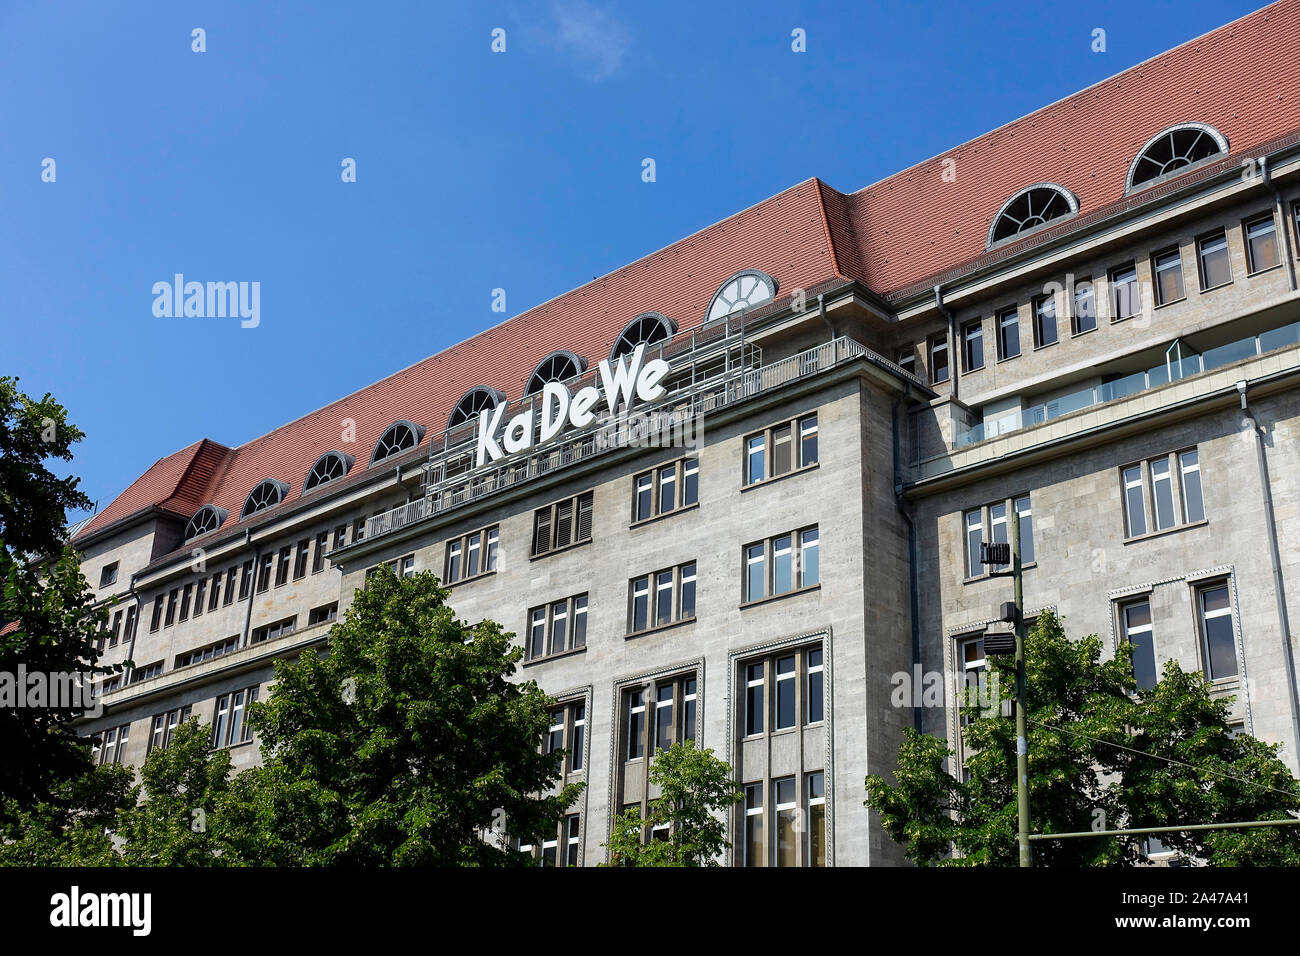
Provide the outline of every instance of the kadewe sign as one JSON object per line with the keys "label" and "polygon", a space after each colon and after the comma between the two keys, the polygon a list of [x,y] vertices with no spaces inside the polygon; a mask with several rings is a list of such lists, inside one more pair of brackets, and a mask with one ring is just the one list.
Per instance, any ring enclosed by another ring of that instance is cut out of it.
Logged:
{"label": "kadewe sign", "polygon": [[[619,406],[630,407],[634,398],[642,402],[654,401],[667,393],[662,381],[669,370],[669,364],[661,358],[644,362],[645,344],[637,346],[630,356],[621,356],[613,369],[607,359],[599,362],[599,386],[586,386],[572,395],[562,383],[550,382],[544,386],[541,401],[541,422],[537,442],[546,443],[567,424],[574,428],[585,428],[596,420],[596,408],[601,399],[611,416]],[[501,426],[508,403],[500,403],[495,408],[480,410],[476,457],[476,466],[525,450],[534,444],[533,407],[525,409],[505,423],[503,435]]]}

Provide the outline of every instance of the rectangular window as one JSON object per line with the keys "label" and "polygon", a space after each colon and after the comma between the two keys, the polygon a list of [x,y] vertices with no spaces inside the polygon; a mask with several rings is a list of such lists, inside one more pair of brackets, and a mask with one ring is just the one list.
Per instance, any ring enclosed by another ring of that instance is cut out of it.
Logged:
{"label": "rectangular window", "polygon": [[186,621],[189,617],[191,604],[193,593],[193,584],[188,584],[183,587],[178,620],[182,622]]}
{"label": "rectangular window", "polygon": [[817,527],[781,535],[745,546],[743,550],[743,601],[747,603],[815,586],[819,583],[819,536]]}
{"label": "rectangular window", "polygon": [[202,615],[204,609],[204,605],[208,581],[206,577],[196,582],[193,609],[193,613],[195,617]]}
{"label": "rectangular window", "polygon": [[1142,472],[1141,465],[1133,465],[1123,469],[1122,475],[1127,534],[1130,538],[1146,533],[1146,527]]}
{"label": "rectangular window", "polygon": [[118,573],[119,562],[113,562],[101,568],[101,573],[99,587],[104,588],[110,586],[116,582]]}
{"label": "rectangular window", "polygon": [[315,574],[320,572],[324,569],[325,559],[329,538],[328,532],[322,532],[317,535],[315,541],[315,548],[312,559],[311,573]]}
{"label": "rectangular window", "polygon": [[1153,688],[1158,680],[1153,640],[1152,618],[1149,601],[1145,599],[1124,605],[1120,608],[1123,637],[1132,646],[1134,675],[1139,689],[1145,690]]}
{"label": "rectangular window", "polygon": [[564,817],[565,849],[564,862],[566,866],[579,866],[581,862],[580,857],[580,820],[579,815],[574,814]]}
{"label": "rectangular window", "polygon": [[656,750],[667,750],[673,745],[674,723],[675,689],[672,684],[656,686],[655,739]]}
{"label": "rectangular window", "polygon": [[1226,583],[1200,588],[1197,593],[1197,602],[1204,659],[1208,678],[1212,680],[1237,676],[1238,670],[1229,589]]}
{"label": "rectangular window", "polygon": [[[236,578],[238,573],[237,568],[232,566],[227,572],[225,588],[225,592],[223,600],[223,606],[228,606],[232,604],[234,600]],[[247,596],[246,585],[240,587],[240,598],[242,599]],[[245,564],[245,580],[247,580],[251,567],[251,562]]]}
{"label": "rectangular window", "polygon": [[261,593],[267,590],[270,585],[270,581],[274,560],[274,555],[270,553],[261,556],[256,585],[256,592]]}
{"label": "rectangular window", "polygon": [[563,548],[590,540],[592,533],[592,515],[594,491],[587,491],[577,496],[546,506],[535,511],[532,556],[537,557]]}
{"label": "rectangular window", "polygon": [[133,684],[150,679],[154,678],[162,674],[163,670],[163,663],[161,660],[145,665],[136,667],[131,669],[128,683]]}
{"label": "rectangular window", "polygon": [[998,314],[998,341],[999,357],[1004,360],[1018,356],[1021,352],[1019,326],[1019,309],[1013,308]]}
{"label": "rectangular window", "polygon": [[1260,272],[1278,265],[1280,261],[1275,222],[1271,214],[1266,217],[1249,222],[1244,226],[1246,242],[1248,269],[1250,273]]}
{"label": "rectangular window", "polygon": [[814,867],[822,867],[826,865],[824,770],[806,774],[808,826],[807,824],[807,865]]}
{"label": "rectangular window", "polygon": [[585,646],[587,611],[587,595],[583,594],[530,609],[528,616],[528,639],[526,649],[528,660],[561,653]]}
{"label": "rectangular window", "polygon": [[212,612],[216,611],[220,603],[221,590],[223,574],[219,571],[214,574],[212,578],[208,601],[208,611]]}
{"label": "rectangular window", "polygon": [[744,863],[745,867],[761,867],[766,865],[764,834],[763,783],[745,784],[745,810]]}
{"label": "rectangular window", "polygon": [[1029,565],[1035,561],[1031,500],[1030,496],[1024,496],[1015,500],[1014,505],[1019,524],[1021,558],[1022,566]]}
{"label": "rectangular window", "polygon": [[446,554],[444,581],[449,584],[495,572],[497,568],[499,526],[492,526],[448,541]]}
{"label": "rectangular window", "polygon": [[364,517],[353,520],[353,535],[352,539],[354,544],[359,541],[363,540],[365,536],[365,529],[366,519]]}
{"label": "rectangular window", "polygon": [[627,718],[626,725],[628,729],[627,748],[626,752],[628,760],[639,759],[644,755],[645,715],[645,690],[631,690],[627,696]]}
{"label": "rectangular window", "polygon": [[258,628],[253,631],[250,638],[250,644],[257,644],[292,633],[296,628],[296,615]]}
{"label": "rectangular window", "polygon": [[982,368],[984,364],[983,345],[983,324],[981,319],[963,326],[961,331],[963,347],[963,371],[972,372]]}
{"label": "rectangular window", "polygon": [[585,734],[585,703],[570,704],[572,728],[572,744],[570,758],[570,772],[582,771],[583,767],[583,761]]}
{"label": "rectangular window", "polygon": [[1112,321],[1119,321],[1137,315],[1141,308],[1140,290],[1137,280],[1136,266],[1130,264],[1112,272],[1110,276],[1112,316]]}
{"label": "rectangular window", "polygon": [[693,618],[695,613],[695,562],[688,563],[635,578],[629,582],[629,633],[633,634],[646,630]]}
{"label": "rectangular window", "polygon": [[745,442],[745,484],[750,485],[814,465],[818,461],[817,415],[815,413],[790,421],[777,424],[760,433],[746,437]]}
{"label": "rectangular window", "polygon": [[796,781],[794,777],[786,777],[773,780],[773,788],[775,811],[775,834],[776,866],[781,867],[795,867],[797,859],[797,846],[798,814]]}
{"label": "rectangular window", "polygon": [[930,362],[930,375],[932,384],[938,384],[949,380],[949,369],[948,343],[946,334],[932,337],[928,341],[928,351]]}
{"label": "rectangular window", "polygon": [[698,458],[686,458],[634,476],[633,523],[669,513],[698,503]]}
{"label": "rectangular window", "polygon": [[308,565],[310,554],[310,539],[301,539],[297,545],[297,551],[295,559],[293,575],[294,580],[300,579],[306,576],[308,569]]}
{"label": "rectangular window", "polygon": [[[1009,534],[1007,520],[1007,508],[1005,502],[999,502],[990,505],[988,509],[989,515],[990,542],[998,544],[1009,544]],[[1010,565],[991,565],[991,569],[995,571],[1006,571]]]}
{"label": "rectangular window", "polygon": [[[977,702],[987,699],[984,686],[986,663],[982,636],[965,640],[959,643],[960,659],[962,663],[962,674],[964,697],[958,704],[964,706],[974,706]],[[960,720],[963,725],[968,724],[975,718],[973,714],[963,712]]]}
{"label": "rectangular window", "polygon": [[113,647],[118,644],[121,634],[121,627],[123,615],[123,611],[116,611],[113,616],[108,645],[109,647]]}
{"label": "rectangular window", "polygon": [[162,616],[164,599],[163,595],[159,595],[155,600],[152,613],[150,628],[151,633],[159,630]]}
{"label": "rectangular window", "polygon": [[135,630],[137,622],[137,606],[133,604],[127,607],[125,625],[122,640],[125,642],[130,640],[135,634]]}
{"label": "rectangular window", "polygon": [[683,699],[681,733],[681,740],[696,740],[697,690],[697,679],[693,677],[687,677],[683,684]]}
{"label": "rectangular window", "polygon": [[819,647],[806,650],[805,671],[806,678],[805,699],[806,723],[813,724],[821,722],[824,718],[824,682],[823,649]]}
{"label": "rectangular window", "polygon": [[899,348],[896,353],[895,363],[906,372],[915,376],[916,347],[910,343]]}
{"label": "rectangular window", "polygon": [[1041,348],[1048,345],[1055,344],[1058,340],[1058,335],[1056,311],[1056,299],[1054,295],[1045,295],[1033,301],[1035,346]]}
{"label": "rectangular window", "polygon": [[792,729],[796,723],[796,712],[795,703],[797,682],[796,681],[796,658],[792,655],[776,659],[775,720],[775,730]]}
{"label": "rectangular window", "polygon": [[247,707],[258,700],[259,686],[253,686],[233,693],[222,695],[217,698],[213,724],[213,746],[217,749],[251,741],[253,737],[252,729],[246,719]]}
{"label": "rectangular window", "polygon": [[239,649],[239,636],[233,636],[223,641],[216,642],[178,655],[175,659],[174,667],[179,668],[199,663],[219,657]]}
{"label": "rectangular window", "polygon": [[966,512],[964,522],[965,528],[967,559],[967,577],[972,578],[979,577],[985,573],[981,561],[981,546],[983,542],[983,508]]}
{"label": "rectangular window", "polygon": [[1089,279],[1081,279],[1075,284],[1073,298],[1073,305],[1071,317],[1072,334],[1079,335],[1096,329],[1096,306],[1093,282]]}
{"label": "rectangular window", "polygon": [[1172,479],[1169,458],[1163,457],[1149,461],[1152,490],[1152,516],[1156,530],[1162,530],[1172,527],[1175,523]]}
{"label": "rectangular window", "polygon": [[1188,523],[1202,521],[1205,517],[1200,478],[1198,450],[1192,449],[1179,454],[1179,467],[1183,513],[1183,520]]}
{"label": "rectangular window", "polygon": [[175,622],[176,613],[178,604],[179,589],[173,589],[168,593],[166,613],[164,623],[164,627],[171,627]]}
{"label": "rectangular window", "polygon": [[278,566],[276,572],[275,586],[280,587],[287,583],[289,574],[292,557],[292,548],[288,546],[280,548]]}
{"label": "rectangular window", "polygon": [[1199,239],[1197,243],[1200,278],[1202,291],[1206,291],[1232,282],[1232,277],[1226,233],[1220,232]]}
{"label": "rectangular window", "polygon": [[176,729],[180,723],[188,719],[191,713],[190,705],[156,715],[152,718],[150,737],[147,750],[151,752],[155,749],[163,749],[169,745]]}
{"label": "rectangular window", "polygon": [[333,542],[331,550],[337,550],[342,548],[346,545],[347,529],[347,525],[341,525],[334,528]]}
{"label": "rectangular window", "polygon": [[746,736],[752,736],[762,734],[764,730],[764,664],[760,662],[746,665]]}
{"label": "rectangular window", "polygon": [[1152,256],[1152,267],[1155,284],[1156,305],[1162,305],[1177,301],[1184,298],[1184,290],[1180,249],[1175,248]]}
{"label": "rectangular window", "polygon": [[312,609],[309,613],[308,626],[324,623],[335,620],[338,612],[338,602],[336,601]]}

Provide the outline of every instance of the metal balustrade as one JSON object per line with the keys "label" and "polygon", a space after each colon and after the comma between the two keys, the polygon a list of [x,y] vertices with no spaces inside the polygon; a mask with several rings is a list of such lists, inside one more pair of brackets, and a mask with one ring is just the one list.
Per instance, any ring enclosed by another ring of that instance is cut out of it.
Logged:
{"label": "metal balustrade", "polygon": [[[364,536],[366,540],[391,533],[409,525],[633,443],[620,440],[619,433],[630,421],[650,422],[659,421],[680,422],[693,420],[803,378],[821,373],[851,359],[866,356],[904,376],[908,373],[849,337],[841,337],[765,366],[724,368],[720,374],[683,383],[657,404],[642,406],[621,417],[602,421],[577,437],[571,435],[489,465],[427,483],[424,497],[367,519]],[[445,474],[448,458],[463,458],[474,446],[461,437],[460,448],[443,454],[441,461],[431,460],[428,472],[431,476]]]}
{"label": "metal balustrade", "polygon": [[[1300,344],[1300,321],[1198,353],[1171,358],[1161,365],[1108,382],[1026,407],[1019,411],[982,422],[956,434],[954,445],[959,448],[1033,426],[1097,405],[1125,397],[1275,350]],[[1171,353],[1180,341],[1170,346]]]}

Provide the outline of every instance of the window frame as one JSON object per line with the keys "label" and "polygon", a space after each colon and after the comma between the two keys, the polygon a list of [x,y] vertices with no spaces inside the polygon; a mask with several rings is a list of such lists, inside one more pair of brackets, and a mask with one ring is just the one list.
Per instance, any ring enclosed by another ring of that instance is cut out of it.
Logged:
{"label": "window frame", "polygon": [[[741,549],[741,609],[794,594],[811,591],[821,587],[820,572],[820,525],[812,524],[776,534],[764,539],[744,544]],[[788,590],[779,592],[775,590],[777,567],[776,542],[787,537],[791,538],[790,561],[792,587]],[[751,550],[761,546],[763,550],[764,593],[756,598],[750,594],[750,567],[754,562]],[[807,560],[804,556],[806,550],[816,550],[816,580],[810,583],[806,581]],[[814,532],[818,536],[810,549],[804,540],[808,532]]]}
{"label": "window frame", "polygon": [[[556,599],[528,609],[525,620],[524,663],[530,663],[545,660],[585,650],[589,613],[589,592],[585,591],[565,598]],[[565,629],[563,635],[564,647],[555,650],[556,621],[563,619]],[[541,653],[534,654],[534,631],[539,623],[543,625]],[[563,607],[563,614],[556,612],[559,607]]]}
{"label": "window frame", "polygon": [[[1149,263],[1152,279],[1154,306],[1157,308],[1183,301],[1187,298],[1180,246],[1175,245],[1157,250],[1151,254]],[[1176,270],[1177,295],[1167,298],[1161,279],[1163,272]],[[1161,265],[1172,261],[1172,265]]]}
{"label": "window frame", "polygon": [[982,369],[984,365],[983,334],[983,317],[975,320],[963,323],[960,329],[960,336],[962,344],[962,352],[963,374],[969,374]]}
{"label": "window frame", "polygon": [[[1141,634],[1146,636],[1145,648],[1150,651],[1150,665],[1156,683],[1160,678],[1154,631],[1154,617],[1150,593],[1124,599],[1116,602],[1116,610],[1118,618],[1119,639],[1128,642],[1134,646],[1134,677],[1138,690],[1149,690],[1151,687],[1144,687],[1138,673],[1137,651],[1140,645],[1132,639],[1134,634]],[[1134,627],[1129,623],[1129,612],[1142,607],[1146,608],[1147,622]]]}
{"label": "window frame", "polygon": [[[473,530],[447,541],[444,548],[443,577],[444,586],[449,587],[497,573],[500,555],[500,523],[494,523]],[[475,549],[477,553],[476,569],[472,575],[467,573],[471,543],[476,539]],[[453,560],[455,564],[456,576],[452,578]]]}
{"label": "window frame", "polygon": [[[1199,235],[1196,239],[1196,246],[1198,277],[1200,288],[1200,292],[1205,293],[1233,284],[1235,280],[1235,276],[1231,260],[1231,248],[1226,228],[1221,227]],[[1227,279],[1212,285],[1208,284],[1208,275],[1206,265],[1206,244],[1216,240],[1221,240],[1223,244],[1223,261],[1227,270]]]}
{"label": "window frame", "polygon": [[[813,409],[791,418],[778,420],[761,429],[746,434],[742,441],[742,491],[782,478],[814,469],[820,465],[819,409]],[[776,469],[775,443],[777,434],[788,429],[790,448],[789,453],[790,467],[778,473]],[[752,478],[756,447],[762,458],[762,478]],[[805,437],[811,433],[815,457],[807,461]]]}
{"label": "window frame", "polygon": [[[534,510],[530,543],[530,559],[540,559],[565,550],[590,543],[594,538],[594,488],[557,500]],[[558,539],[560,507],[569,506],[570,533],[568,542],[560,543]],[[548,546],[541,549],[537,547],[541,529],[541,517],[546,516],[546,530]],[[587,514],[587,536],[580,537],[584,506]]]}
{"label": "window frame", "polygon": [[[947,332],[927,337],[927,350],[926,350],[930,385],[942,384],[951,381],[952,373],[950,347]],[[942,366],[937,359],[937,355],[942,355]]]}
{"label": "window frame", "polygon": [[[694,588],[698,581],[698,563],[696,558],[671,567],[658,569],[629,579],[628,588],[627,625],[626,638],[632,638],[696,620]],[[646,626],[636,629],[637,602],[644,593]],[[659,621],[659,611],[660,592],[667,590],[669,607],[667,620]],[[683,613],[685,586],[688,582],[693,586],[692,611],[688,616]],[[663,575],[668,575],[668,585],[664,586],[662,580]],[[638,592],[638,585],[644,585],[644,592]]]}
{"label": "window frame", "polygon": [[[1272,210],[1241,221],[1243,248],[1245,252],[1247,271],[1247,277],[1267,272],[1284,264],[1281,231],[1277,227],[1277,223]],[[1274,261],[1272,265],[1258,267],[1250,229],[1268,222],[1271,227]]]}
{"label": "window frame", "polygon": [[[1213,580],[1201,580],[1194,583],[1193,606],[1196,618],[1198,635],[1198,652],[1201,657],[1203,675],[1212,682],[1240,679],[1241,665],[1238,653],[1238,633],[1234,589],[1231,577],[1221,577]],[[1218,620],[1223,617],[1229,619],[1232,673],[1216,675],[1213,670],[1214,658],[1211,650],[1208,623],[1210,619]],[[1222,589],[1226,595],[1226,607],[1210,613],[1206,612],[1205,599],[1208,593]]]}
{"label": "window frame", "polygon": [[[698,507],[698,488],[699,460],[698,455],[686,455],[637,473],[633,477],[632,513],[630,528]],[[672,481],[673,506],[665,511],[662,506],[663,471],[673,468]],[[648,484],[644,490],[649,492],[649,514],[640,516],[640,497],[643,492],[642,484],[648,479]],[[687,478],[695,477],[695,496],[693,500],[687,501]]]}
{"label": "window frame", "polygon": [[[1030,303],[1033,322],[1034,349],[1041,349],[1058,343],[1060,339],[1060,326],[1057,305],[1057,297],[1053,292],[1032,298]],[[1044,333],[1044,323],[1047,318],[1044,307],[1050,303],[1050,318],[1052,325],[1052,335],[1049,340]]]}
{"label": "window frame", "polygon": [[[1131,261],[1108,270],[1108,300],[1111,311],[1110,322],[1114,324],[1139,316],[1142,312],[1141,290],[1136,261]],[[1126,296],[1131,311],[1122,313],[1120,301],[1121,289],[1129,290]],[[1121,282],[1117,278],[1130,273],[1132,277]]]}
{"label": "window frame", "polygon": [[[961,511],[961,531],[963,544],[964,584],[987,580],[994,573],[1005,573],[1011,566],[986,566],[980,563],[979,546],[985,542],[1011,543],[1011,520],[1019,521],[1022,569],[1037,566],[1034,538],[1032,492],[1024,492]],[[995,525],[1001,523],[1004,541],[995,532]],[[1001,518],[996,518],[992,510],[1000,507],[1004,509]],[[973,515],[979,518],[978,524],[972,527],[970,520]],[[972,531],[979,532],[972,548]],[[1028,533],[1024,525],[1027,520],[1029,524]]]}
{"label": "window frame", "polygon": [[[1015,305],[995,312],[995,325],[996,329],[998,361],[1003,362],[1019,357],[1023,350],[1023,344],[1021,340],[1019,306]],[[1011,350],[1010,335],[1013,328],[1015,340],[1014,352]]]}
{"label": "window frame", "polygon": [[[1096,289],[1096,283],[1092,276],[1087,276],[1074,281],[1072,286],[1069,305],[1070,313],[1071,338],[1097,331],[1098,323],[1098,315]],[[1085,316],[1080,309],[1081,299],[1086,298],[1090,302],[1091,314]],[[1089,327],[1084,328],[1083,323],[1085,319],[1091,323]],[[1086,293],[1082,292],[1086,286]]]}

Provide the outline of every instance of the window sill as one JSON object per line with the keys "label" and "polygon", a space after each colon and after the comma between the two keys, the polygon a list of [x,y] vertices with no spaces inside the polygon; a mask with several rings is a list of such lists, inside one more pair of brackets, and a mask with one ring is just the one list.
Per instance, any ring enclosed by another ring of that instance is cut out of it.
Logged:
{"label": "window sill", "polygon": [[[997,579],[993,577],[991,573],[986,572],[984,574],[972,577],[967,577],[963,579],[963,584],[966,585]],[[1037,567],[1036,559],[1035,561],[1022,565],[1022,573]],[[1011,569],[1009,567],[1006,572],[999,573],[1009,573]]]}
{"label": "window sill", "polygon": [[985,369],[985,367],[982,363],[980,366],[973,368],[964,368],[961,373],[964,376],[974,374]]}
{"label": "window sill", "polygon": [[1247,277],[1251,278],[1265,274],[1282,268],[1283,264],[1284,263],[1280,262],[1275,265],[1247,273]]}
{"label": "window sill", "polygon": [[1132,314],[1111,318],[1110,323],[1112,326],[1135,318],[1141,314],[1140,312],[1132,313]]}
{"label": "window sill", "polygon": [[821,586],[819,582],[818,584],[803,587],[779,594],[772,595],[746,602],[742,602],[739,606],[740,611],[761,605],[820,590]]}
{"label": "window sill", "polygon": [[564,651],[522,661],[521,666],[526,668],[536,665],[540,665],[548,662],[579,655],[586,652],[586,645]]}
{"label": "window sill", "polygon": [[625,634],[625,640],[631,640],[666,631],[679,627],[695,623],[697,618],[693,616],[692,617],[679,620],[637,631],[629,632]]}
{"label": "window sill", "polygon": [[1019,358],[1022,353],[1018,352],[1016,354],[1004,357],[1000,357],[997,361],[998,366]]}
{"label": "window sill", "polygon": [[820,462],[818,461],[784,473],[747,484],[743,484],[740,489],[741,493],[770,485],[776,482],[809,472],[817,470],[820,466]]}
{"label": "window sill", "polygon": [[1039,345],[1034,345],[1034,351],[1039,351],[1055,346],[1059,344],[1059,339]]}
{"label": "window sill", "polygon": [[580,541],[531,556],[529,561],[537,561],[587,545],[591,543],[593,539],[589,538]]}
{"label": "window sill", "polygon": [[1175,525],[1171,527],[1124,538],[1122,543],[1126,545],[1140,542],[1189,529],[1201,527],[1208,525],[1208,519],[1202,519],[1198,521]]}
{"label": "window sill", "polygon": [[1185,294],[1179,298],[1156,304],[1154,307],[1155,311],[1161,309],[1187,301],[1187,297]]}
{"label": "window sill", "polygon": [[1091,328],[1080,331],[1071,331],[1071,338],[1078,338],[1082,336],[1096,332],[1098,327],[1095,325]]}
{"label": "window sill", "polygon": [[1235,280],[1231,279],[1217,285],[1201,289],[1199,293],[1203,294],[1224,288],[1233,284]]}
{"label": "window sill", "polygon": [[467,577],[463,577],[452,583],[444,583],[442,586],[449,589],[455,588],[468,583],[472,583],[487,578],[494,577],[498,571],[494,569],[489,571],[483,572]]}
{"label": "window sill", "polygon": [[699,503],[697,502],[679,507],[647,518],[632,521],[629,526],[629,529],[636,529],[677,515],[699,509]]}

